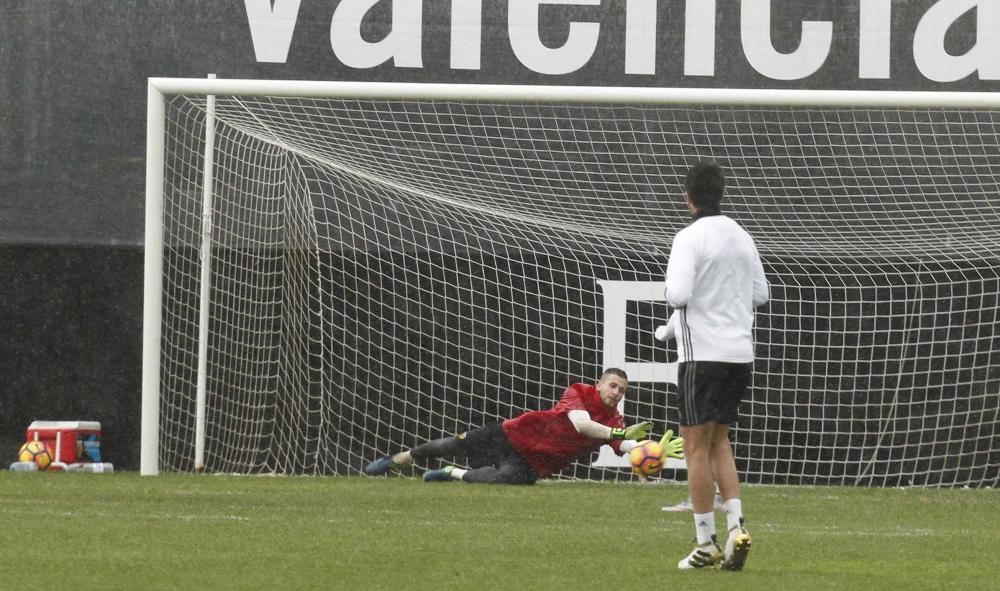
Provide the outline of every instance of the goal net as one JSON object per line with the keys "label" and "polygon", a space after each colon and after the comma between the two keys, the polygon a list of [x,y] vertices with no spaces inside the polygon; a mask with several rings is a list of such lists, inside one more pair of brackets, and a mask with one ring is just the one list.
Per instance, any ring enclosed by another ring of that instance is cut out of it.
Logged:
{"label": "goal net", "polygon": [[[733,434],[738,466],[748,482],[940,486],[997,486],[1000,455],[1000,111],[980,95],[405,85],[151,79],[150,98],[142,470],[352,475],[381,455],[555,403],[568,383],[595,380],[606,366],[624,367],[633,380],[622,410],[629,421],[652,419],[658,433],[678,429],[674,347],[656,343],[651,333],[669,314],[661,293],[671,238],[690,220],[680,193],[684,173],[700,157],[720,160],[729,175],[725,210],[755,237],[771,286],[771,301],[757,312],[754,384]],[[558,478],[628,479],[628,471],[599,455],[564,470]]]}

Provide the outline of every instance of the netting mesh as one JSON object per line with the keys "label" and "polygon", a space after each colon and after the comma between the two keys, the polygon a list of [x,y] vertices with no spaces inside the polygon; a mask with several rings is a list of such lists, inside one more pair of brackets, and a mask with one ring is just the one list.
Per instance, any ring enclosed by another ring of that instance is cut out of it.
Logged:
{"label": "netting mesh", "polygon": [[[755,382],[734,433],[738,464],[749,482],[947,485],[996,485],[1000,468],[1000,261],[1000,208],[997,204],[1000,137],[993,111],[546,104],[217,96],[212,229],[206,463],[214,471],[352,474],[378,455],[554,403],[567,383],[595,380],[602,367],[605,304],[598,280],[661,282],[673,234],[689,221],[679,189],[688,166],[701,157],[717,158],[728,170],[726,211],[755,236],[772,288],[772,301],[757,313]],[[182,95],[168,104],[160,463],[169,470],[192,470],[200,274],[205,98]],[[625,352],[628,363],[670,363],[675,357],[650,337],[668,313],[664,302],[634,301],[628,303]],[[677,428],[675,388],[664,380],[634,383],[624,409],[628,419],[654,419],[660,431]],[[624,471],[580,462],[562,473],[563,478],[628,478]]]}

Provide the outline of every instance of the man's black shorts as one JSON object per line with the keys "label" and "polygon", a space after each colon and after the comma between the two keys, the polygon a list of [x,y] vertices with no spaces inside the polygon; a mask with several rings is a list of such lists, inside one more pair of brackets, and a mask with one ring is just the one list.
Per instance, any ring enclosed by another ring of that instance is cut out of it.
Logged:
{"label": "man's black shorts", "polygon": [[461,433],[456,436],[466,454],[469,466],[473,469],[485,466],[494,466],[505,465],[509,470],[517,473],[521,477],[516,479],[520,482],[534,482],[538,477],[521,455],[512,448],[500,423],[492,422],[478,428]]}
{"label": "man's black shorts", "polygon": [[737,420],[739,403],[748,394],[752,376],[753,363],[734,363],[707,361],[680,362],[678,369],[679,423],[685,426],[695,425],[712,422],[721,423],[733,423]]}

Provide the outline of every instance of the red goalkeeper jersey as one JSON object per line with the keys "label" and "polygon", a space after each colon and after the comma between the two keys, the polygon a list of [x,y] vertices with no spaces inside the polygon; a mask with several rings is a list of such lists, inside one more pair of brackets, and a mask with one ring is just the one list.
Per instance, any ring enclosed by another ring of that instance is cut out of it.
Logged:
{"label": "red goalkeeper jersey", "polygon": [[[503,422],[502,426],[511,445],[525,460],[540,477],[546,477],[561,470],[578,458],[590,454],[607,442],[579,434],[568,417],[568,413],[573,410],[583,410],[588,412],[592,420],[612,428],[625,426],[624,420],[616,408],[607,406],[603,403],[595,385],[577,383],[568,387],[558,402],[548,410],[530,411]],[[615,451],[619,453],[620,441],[610,442]]]}

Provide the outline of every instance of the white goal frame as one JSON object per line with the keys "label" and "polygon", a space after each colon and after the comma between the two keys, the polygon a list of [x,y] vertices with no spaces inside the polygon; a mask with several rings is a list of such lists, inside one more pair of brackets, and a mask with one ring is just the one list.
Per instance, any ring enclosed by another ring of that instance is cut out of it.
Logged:
{"label": "white goal frame", "polygon": [[[684,88],[638,88],[400,83],[168,78],[153,77],[148,80],[147,105],[147,145],[146,178],[142,392],[140,472],[144,475],[159,474],[158,450],[160,439],[160,380],[161,314],[163,279],[163,218],[165,150],[165,97],[179,94],[218,95],[252,95],[389,99],[462,100],[494,100],[574,103],[579,102],[596,103],[691,104],[749,106],[879,107],[1000,109],[1000,92],[976,92],[793,90]],[[204,422],[204,398],[199,396],[199,424]],[[211,178],[211,157],[206,159],[205,178]],[[208,208],[211,193],[207,188],[203,195]],[[202,234],[211,236],[210,227],[205,227]],[[204,372],[204,359],[200,359],[200,374]],[[203,442],[196,442],[196,450],[203,450]]]}

